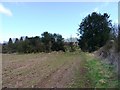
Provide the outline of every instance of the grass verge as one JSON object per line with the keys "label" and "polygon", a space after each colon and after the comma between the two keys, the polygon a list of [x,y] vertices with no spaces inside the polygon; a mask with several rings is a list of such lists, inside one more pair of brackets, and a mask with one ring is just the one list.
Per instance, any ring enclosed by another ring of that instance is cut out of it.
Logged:
{"label": "grass verge", "polygon": [[88,72],[86,73],[88,78],[89,78],[92,83],[90,84],[95,88],[118,88],[118,78],[113,66],[108,64],[106,64],[102,61],[97,58],[96,58],[91,54],[84,54],[83,57],[84,55],[86,62],[86,66],[85,64],[86,68],[87,66]]}

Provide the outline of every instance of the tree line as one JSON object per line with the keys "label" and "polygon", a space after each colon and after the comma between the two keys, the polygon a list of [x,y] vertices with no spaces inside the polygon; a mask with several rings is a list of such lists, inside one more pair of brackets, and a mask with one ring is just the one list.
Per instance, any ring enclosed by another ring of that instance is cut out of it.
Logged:
{"label": "tree line", "polygon": [[4,43],[3,45],[2,52],[5,53],[17,53],[15,52],[22,53],[30,53],[45,52],[58,51],[62,50],[60,51],[65,51],[64,46],[64,37],[63,39],[62,35],[54,33],[54,34],[49,33],[47,32],[43,32],[45,33],[41,34],[42,37],[37,36],[33,37],[28,37],[26,36],[24,40],[22,36],[20,39],[16,38],[14,43],[13,41],[10,37],[8,43]]}
{"label": "tree line", "polygon": [[[115,41],[117,46],[116,47],[119,52],[120,50],[120,25],[116,26],[117,25],[112,25],[112,20],[109,20],[110,15],[109,15],[106,13],[102,14],[95,12],[93,12],[85,17],[80,24],[78,30],[78,37],[79,35],[78,41],[79,47],[80,47],[82,51],[88,52],[92,52],[97,50],[105,45],[109,40],[113,40]],[[68,51],[75,51],[75,49],[73,43],[74,42],[67,43],[67,45],[64,41],[64,37],[63,39],[62,35],[54,33],[55,34],[47,33],[49,32],[45,32],[41,34],[42,37],[37,36],[33,37],[28,37],[26,36],[24,40],[22,37],[19,40],[17,37],[14,43],[11,38],[9,39],[8,43],[4,43],[3,46],[3,53],[12,53],[16,52],[23,53],[30,53],[35,52],[33,53],[41,52],[45,52],[58,51],[63,50],[61,51],[66,51],[66,48],[70,47],[69,48],[70,50]]]}

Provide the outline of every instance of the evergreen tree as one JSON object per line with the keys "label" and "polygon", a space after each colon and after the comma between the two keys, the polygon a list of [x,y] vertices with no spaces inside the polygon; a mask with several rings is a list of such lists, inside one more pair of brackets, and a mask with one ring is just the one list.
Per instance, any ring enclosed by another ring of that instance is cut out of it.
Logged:
{"label": "evergreen tree", "polygon": [[112,27],[111,20],[108,20],[110,16],[106,13],[105,13],[102,15],[95,12],[93,12],[90,16],[90,14],[82,20],[82,22],[80,23],[78,31],[79,33],[80,38],[79,39],[79,44],[80,48],[84,51],[88,51],[90,52],[94,51],[98,49],[104,45],[105,45],[105,44],[109,38],[110,32]]}
{"label": "evergreen tree", "polygon": [[52,37],[52,35],[50,33],[46,32],[45,31],[42,35],[42,41],[44,44],[45,48],[45,52],[50,52],[51,51],[52,41],[51,43],[52,39],[51,41]]}
{"label": "evergreen tree", "polygon": [[8,45],[8,53],[13,53],[14,52],[13,49],[14,45],[13,47],[13,42],[11,38],[9,38]]}

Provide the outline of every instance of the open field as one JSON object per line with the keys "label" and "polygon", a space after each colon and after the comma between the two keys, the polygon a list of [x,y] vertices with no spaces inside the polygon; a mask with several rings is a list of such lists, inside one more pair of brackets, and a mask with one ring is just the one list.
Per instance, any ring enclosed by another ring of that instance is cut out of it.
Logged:
{"label": "open field", "polygon": [[[3,81],[3,87],[11,87],[9,88],[15,87],[24,88],[28,87],[33,88],[63,88],[74,87],[81,88],[90,87],[95,87],[97,81],[98,87],[110,87],[108,83],[106,86],[106,84],[110,80],[109,78],[113,75],[111,74],[111,76],[107,75],[111,73],[105,73],[106,74],[108,78],[106,79],[105,84],[100,82],[100,84],[98,81],[102,80],[103,77],[104,79],[104,72],[103,70],[103,74],[99,74],[102,76],[94,76],[97,74],[94,74],[100,72],[100,70],[95,69],[91,69],[95,71],[93,71],[89,70],[94,67],[96,68],[98,67],[94,65],[99,65],[99,67],[100,69],[104,68],[100,66],[99,62],[92,63],[94,62],[89,60],[89,59],[93,60],[91,58],[83,53],[74,52],[72,53],[54,52],[50,53],[46,53],[28,54],[23,54],[19,55],[15,54],[3,54],[3,63],[2,61],[3,69],[2,67],[3,73],[2,77]],[[114,78],[113,77],[110,83],[110,84],[114,84],[111,87],[116,87],[116,82]],[[91,65],[92,67],[89,66]],[[94,75],[91,74],[93,73]],[[95,81],[96,78],[96,82]],[[94,79],[94,83],[93,81]]]}

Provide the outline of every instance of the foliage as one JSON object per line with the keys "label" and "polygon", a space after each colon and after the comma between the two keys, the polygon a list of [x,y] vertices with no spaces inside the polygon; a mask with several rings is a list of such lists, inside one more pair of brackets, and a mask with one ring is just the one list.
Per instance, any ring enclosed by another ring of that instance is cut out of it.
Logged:
{"label": "foliage", "polygon": [[56,34],[54,33],[52,36],[52,48],[51,46],[52,51],[59,51],[60,50],[65,51],[64,46],[64,38],[62,38],[62,35]]}
{"label": "foliage", "polygon": [[2,52],[5,53],[31,53],[44,52],[59,51],[61,50],[64,51],[64,38],[62,38],[62,35],[57,34],[53,34],[46,32],[43,33],[41,38],[38,36],[33,37],[29,37],[25,36],[27,37],[23,40],[23,37],[19,38],[21,39],[16,38],[14,43],[11,38],[9,39],[8,43],[4,43],[2,49],[3,49]]}
{"label": "foliage", "polygon": [[88,51],[90,52],[94,51],[98,49],[104,45],[105,45],[106,42],[109,38],[110,32],[112,27],[111,24],[111,20],[108,20],[110,16],[106,13],[105,13],[102,15],[95,12],[93,12],[90,16],[90,14],[82,20],[81,25],[80,23],[79,28],[78,30],[80,38],[79,39],[79,44],[80,48],[84,51]]}

